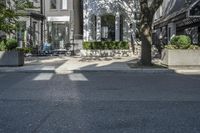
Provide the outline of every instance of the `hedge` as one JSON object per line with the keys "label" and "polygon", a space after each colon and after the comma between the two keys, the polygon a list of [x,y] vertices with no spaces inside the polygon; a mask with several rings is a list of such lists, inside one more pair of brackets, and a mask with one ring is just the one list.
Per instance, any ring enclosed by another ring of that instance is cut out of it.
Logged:
{"label": "hedge", "polygon": [[129,49],[129,45],[128,42],[122,41],[103,41],[99,42],[95,41],[96,42],[83,42],[83,48],[87,50],[106,50],[121,49]]}
{"label": "hedge", "polygon": [[197,49],[200,47],[196,45],[193,45],[191,40],[189,36],[183,35],[178,35],[180,36],[175,36],[171,39],[170,44],[165,46],[165,48],[170,49]]}

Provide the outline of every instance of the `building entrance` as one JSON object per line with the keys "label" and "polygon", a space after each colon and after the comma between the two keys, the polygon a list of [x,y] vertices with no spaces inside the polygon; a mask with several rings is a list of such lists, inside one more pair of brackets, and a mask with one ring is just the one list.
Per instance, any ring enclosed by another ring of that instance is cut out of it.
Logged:
{"label": "building entrance", "polygon": [[64,49],[66,44],[69,43],[69,24],[65,22],[51,22],[49,23],[48,24],[48,41],[51,45],[53,50],[54,49]]}

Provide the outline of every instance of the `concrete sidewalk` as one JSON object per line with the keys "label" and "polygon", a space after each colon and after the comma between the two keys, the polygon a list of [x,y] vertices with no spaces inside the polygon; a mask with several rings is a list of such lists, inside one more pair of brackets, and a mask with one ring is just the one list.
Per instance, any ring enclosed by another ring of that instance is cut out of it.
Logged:
{"label": "concrete sidewalk", "polygon": [[170,69],[159,67],[137,67],[131,68],[129,64],[136,62],[138,59],[137,57],[133,57],[115,58],[97,58],[89,57],[91,58],[72,57],[68,57],[62,56],[64,57],[30,57],[26,58],[25,62],[25,66],[19,67],[0,67],[0,72],[33,72],[46,73],[44,72],[50,73],[48,72],[53,73],[64,74],[76,72],[99,72],[103,71],[114,72],[121,72],[148,73],[173,73],[171,72],[181,73],[200,74],[200,70],[199,68],[195,69],[191,68],[176,68]]}
{"label": "concrete sidewalk", "polygon": [[56,73],[75,72],[98,72],[102,71],[115,72],[148,72],[152,73],[161,72],[171,72],[173,71],[165,68],[133,68],[129,67],[129,63],[139,59],[136,57],[132,57],[114,58],[109,58],[111,57],[105,58],[90,58],[92,57],[84,58],[74,57],[72,58],[71,58],[65,63],[56,69]]}
{"label": "concrete sidewalk", "polygon": [[47,57],[26,57],[25,60],[25,64],[24,66],[16,67],[0,67],[0,72],[50,72],[54,73],[57,68],[58,67],[64,63],[67,62],[68,59],[65,57],[57,57],[49,56]]}

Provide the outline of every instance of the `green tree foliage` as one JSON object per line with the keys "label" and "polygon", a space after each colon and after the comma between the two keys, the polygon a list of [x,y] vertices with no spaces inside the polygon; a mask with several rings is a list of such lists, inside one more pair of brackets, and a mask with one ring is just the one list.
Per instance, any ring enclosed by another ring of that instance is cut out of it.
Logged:
{"label": "green tree foliage", "polygon": [[11,33],[15,30],[16,30],[18,23],[18,17],[22,15],[22,14],[17,11],[20,10],[24,10],[26,8],[30,8],[32,7],[31,2],[30,2],[27,0],[10,0],[10,2],[9,3],[5,3],[5,1],[1,1],[0,4],[0,30],[5,32],[6,33],[10,34]]}
{"label": "green tree foliage", "polygon": [[5,31],[3,32],[9,33],[13,31],[16,27],[17,17],[17,13],[13,9],[6,7],[6,4],[2,2],[0,4],[0,13],[1,11],[0,16],[0,30]]}
{"label": "green tree foliage", "polygon": [[16,9],[19,10],[24,10],[26,8],[34,8],[33,3],[28,0],[18,0],[14,3],[16,3]]}

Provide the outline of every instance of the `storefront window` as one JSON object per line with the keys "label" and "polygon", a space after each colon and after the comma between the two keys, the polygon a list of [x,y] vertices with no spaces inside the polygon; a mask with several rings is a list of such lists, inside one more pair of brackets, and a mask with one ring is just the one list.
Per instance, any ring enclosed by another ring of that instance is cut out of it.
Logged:
{"label": "storefront window", "polygon": [[66,44],[69,42],[69,31],[68,24],[64,22],[51,22],[49,23],[48,24],[48,41],[52,46],[53,49],[64,49]]}

